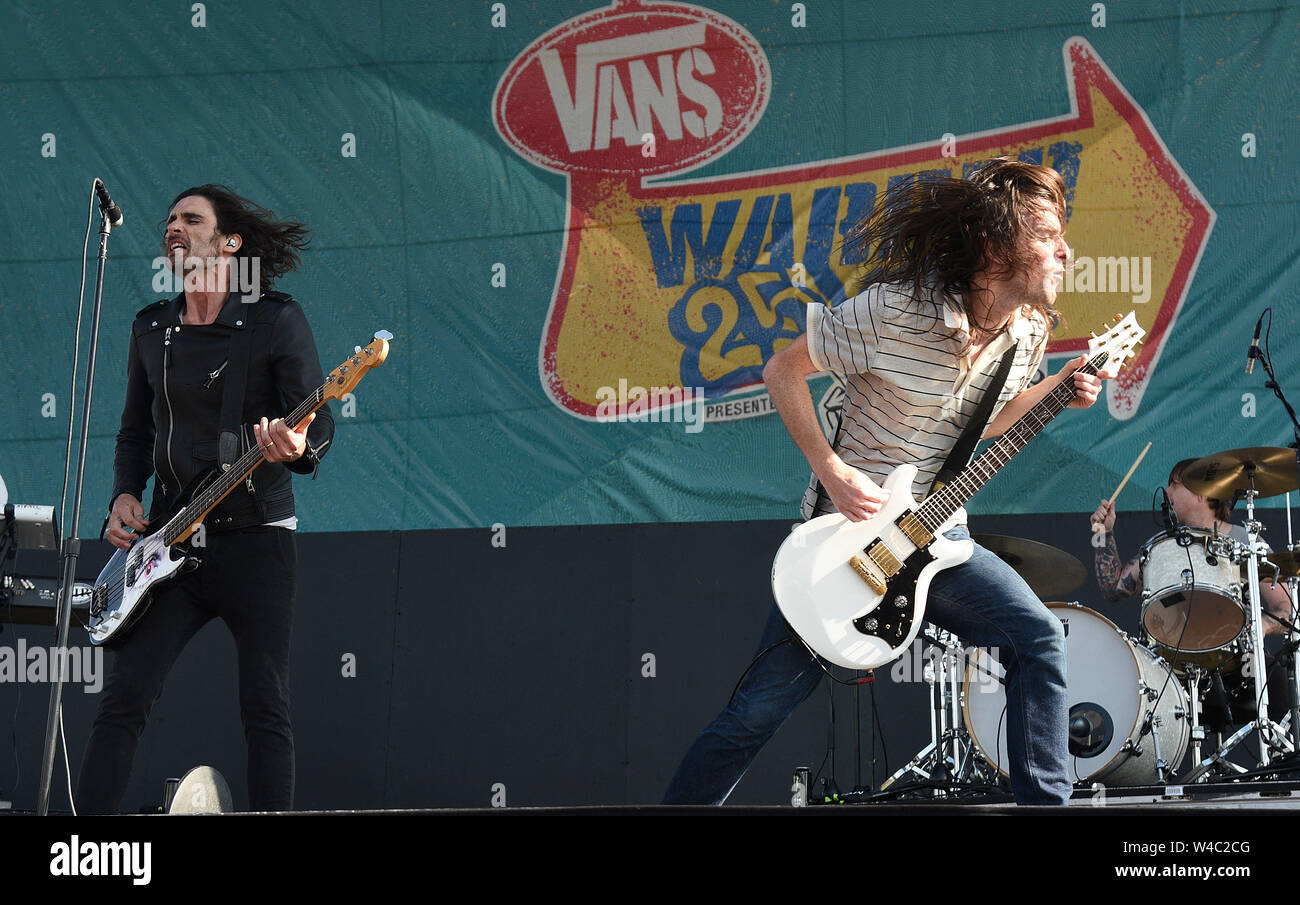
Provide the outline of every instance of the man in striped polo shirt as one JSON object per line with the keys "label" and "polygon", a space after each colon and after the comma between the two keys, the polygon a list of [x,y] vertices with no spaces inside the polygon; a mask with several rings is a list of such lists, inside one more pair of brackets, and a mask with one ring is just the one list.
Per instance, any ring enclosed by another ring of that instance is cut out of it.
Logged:
{"label": "man in striped polo shirt", "polygon": [[[983,436],[998,436],[1065,379],[1075,382],[1074,409],[1092,406],[1109,371],[1095,376],[1076,372],[1087,356],[1072,361],[1056,375],[1031,386],[1055,319],[1054,301],[1070,255],[1063,236],[1066,211],[1063,179],[1050,168],[1004,158],[986,162],[967,179],[924,179],[892,189],[848,238],[848,247],[864,262],[865,288],[833,309],[810,305],[806,332],[771,357],[763,372],[773,403],[814,473],[802,504],[804,518],[837,511],[854,522],[872,517],[888,499],[882,481],[901,463],[918,467],[917,487],[932,481],[966,427],[1008,348],[1016,347],[1011,368]],[[1063,805],[1070,797],[1064,634],[1060,623],[1007,564],[977,544],[968,562],[936,573],[930,587],[925,618],[976,646],[997,648],[1006,671],[1008,762],[1013,793],[1018,804]],[[722,804],[766,741],[821,682],[822,670],[773,605],[757,656],[725,709],[695,740],[670,784],[665,804]],[[824,370],[847,377],[842,424],[833,448],[821,431],[805,378]],[[970,537],[963,524],[946,534],[951,540]]]}

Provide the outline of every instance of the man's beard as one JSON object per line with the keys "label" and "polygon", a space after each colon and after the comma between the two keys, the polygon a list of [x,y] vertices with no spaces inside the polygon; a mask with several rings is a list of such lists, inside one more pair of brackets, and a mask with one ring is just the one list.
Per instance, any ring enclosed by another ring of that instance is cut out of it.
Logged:
{"label": "man's beard", "polygon": [[174,274],[179,274],[186,291],[213,292],[228,292],[231,288],[230,266],[222,266],[222,259],[219,255],[206,256],[182,249],[178,249],[167,256],[167,267]]}

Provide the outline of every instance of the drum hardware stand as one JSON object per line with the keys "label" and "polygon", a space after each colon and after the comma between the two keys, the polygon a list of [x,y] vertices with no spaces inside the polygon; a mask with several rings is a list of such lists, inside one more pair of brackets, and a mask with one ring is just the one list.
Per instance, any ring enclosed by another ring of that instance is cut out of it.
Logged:
{"label": "drum hardware stand", "polygon": [[1206,736],[1205,728],[1201,723],[1199,681],[1204,671],[1196,664],[1189,664],[1185,669],[1185,681],[1187,682],[1190,713],[1189,723],[1191,728],[1191,762],[1199,764],[1201,760],[1201,746]]}
{"label": "drum hardware stand", "polygon": [[1297,750],[1282,727],[1268,717],[1267,669],[1265,665],[1263,637],[1263,604],[1259,589],[1259,571],[1257,549],[1264,527],[1255,517],[1254,500],[1257,494],[1254,485],[1254,467],[1248,467],[1249,488],[1243,492],[1247,507],[1248,549],[1247,553],[1248,585],[1246,597],[1247,614],[1251,621],[1248,640],[1250,649],[1248,655],[1255,687],[1256,717],[1246,726],[1259,730],[1260,767],[1267,767],[1275,750],[1293,752]]}
{"label": "drum hardware stand", "polygon": [[[1300,756],[1300,682],[1297,678],[1295,665],[1296,645],[1300,643],[1300,607],[1297,603],[1296,588],[1296,576],[1288,576],[1291,604],[1291,626],[1287,636],[1290,642],[1290,659],[1288,665],[1288,688],[1290,695],[1290,740],[1292,753]],[[1295,450],[1297,467],[1300,471],[1300,418],[1284,394],[1271,363],[1268,351],[1268,333],[1265,337],[1265,350],[1261,351],[1256,342],[1251,348],[1246,372],[1249,376],[1254,359],[1260,361],[1267,375],[1266,388],[1271,390],[1283,406],[1292,424],[1294,440],[1289,446]],[[1288,551],[1295,551],[1298,547],[1292,543],[1290,508],[1290,495],[1288,491],[1287,500]],[[1257,329],[1266,314],[1269,319],[1269,333],[1272,325],[1272,306],[1267,306],[1257,322]],[[1266,699],[1258,705],[1260,713],[1266,713]],[[1256,631],[1257,640],[1261,640],[1260,657],[1262,662],[1262,632]],[[1247,498],[1250,508],[1254,487]],[[1255,568],[1252,556],[1251,569]],[[1253,507],[1247,511],[1253,513]]]}
{"label": "drum hardware stand", "polygon": [[925,629],[924,636],[931,646],[927,652],[924,679],[930,687],[931,719],[931,741],[906,764],[880,785],[882,792],[909,775],[935,789],[935,797],[945,797],[962,785],[997,786],[997,777],[989,775],[988,767],[961,721],[960,708],[963,650],[957,637],[946,631]]}
{"label": "drum hardware stand", "polygon": [[1226,760],[1226,755],[1254,731],[1258,732],[1260,768],[1268,767],[1274,754],[1294,753],[1297,749],[1287,735],[1286,729],[1268,717],[1267,669],[1264,664],[1263,627],[1263,608],[1259,590],[1259,574],[1257,546],[1264,526],[1255,518],[1254,499],[1257,494],[1254,485],[1254,466],[1247,466],[1249,488],[1236,494],[1246,499],[1247,515],[1245,526],[1248,533],[1248,547],[1246,559],[1248,577],[1245,597],[1248,632],[1245,640],[1247,660],[1255,692],[1256,710],[1255,718],[1244,724],[1209,757],[1199,763],[1186,778],[1185,782],[1195,782],[1216,763],[1222,768],[1237,773],[1247,773],[1247,769]]}
{"label": "drum hardware stand", "polygon": [[1210,782],[1213,778],[1209,773],[1210,768],[1217,764],[1221,767],[1220,773],[1229,771],[1246,772],[1244,768],[1230,762],[1223,758],[1232,746],[1219,747],[1223,740],[1221,733],[1215,732],[1213,744],[1216,752],[1207,759],[1202,759],[1202,746],[1207,740],[1207,731],[1202,721],[1204,716],[1201,703],[1200,680],[1211,675],[1211,671],[1194,664],[1188,664],[1185,669],[1189,708],[1188,718],[1191,732],[1190,761],[1196,771],[1182,778],[1181,782]]}
{"label": "drum hardware stand", "polygon": [[[1300,682],[1297,678],[1297,650],[1300,646],[1300,606],[1297,602],[1297,586],[1300,582],[1300,576],[1293,575],[1286,577],[1291,603],[1290,620],[1291,624],[1287,636],[1287,642],[1278,656],[1285,658],[1287,673],[1287,686],[1290,699],[1290,707],[1288,717],[1290,721],[1290,735],[1294,752],[1300,752]],[[1288,530],[1289,528],[1289,493],[1288,495]],[[1295,546],[1289,546],[1288,550],[1295,551]]]}

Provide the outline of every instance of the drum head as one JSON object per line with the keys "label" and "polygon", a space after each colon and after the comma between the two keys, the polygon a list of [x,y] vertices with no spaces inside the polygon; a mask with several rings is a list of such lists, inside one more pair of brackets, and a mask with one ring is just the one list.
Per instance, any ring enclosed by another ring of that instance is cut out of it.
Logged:
{"label": "drum head", "polygon": [[[1063,622],[1066,634],[1067,682],[1072,731],[1071,779],[1081,781],[1103,772],[1118,755],[1137,725],[1140,705],[1140,671],[1134,649],[1110,620],[1095,611],[1076,603],[1050,602],[1045,605]],[[963,704],[964,723],[985,760],[1002,774],[1008,776],[1007,717],[1005,687],[989,677],[988,672],[1002,679],[1004,670],[981,650],[979,659],[967,665]]]}
{"label": "drum head", "polygon": [[1143,603],[1142,622],[1146,633],[1162,647],[1194,653],[1205,653],[1218,650],[1230,644],[1239,636],[1245,625],[1245,615],[1239,603],[1218,586],[1197,585],[1184,589],[1178,589]]}
{"label": "drum head", "polygon": [[1145,632],[1155,642],[1166,649],[1197,653],[1214,651],[1231,643],[1245,627],[1245,614],[1240,600],[1242,584],[1239,546],[1230,537],[1196,529],[1187,529],[1177,535],[1159,534],[1143,546],[1141,557],[1143,599],[1141,620]]}

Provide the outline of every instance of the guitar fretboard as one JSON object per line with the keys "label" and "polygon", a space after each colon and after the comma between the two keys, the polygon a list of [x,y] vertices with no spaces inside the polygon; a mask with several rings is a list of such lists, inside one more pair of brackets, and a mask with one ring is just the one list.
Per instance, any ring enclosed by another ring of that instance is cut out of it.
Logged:
{"label": "guitar fretboard", "polygon": [[[934,533],[956,510],[962,506],[1059,414],[1064,410],[1075,397],[1074,382],[1069,377],[1049,392],[986,450],[972,462],[947,486],[927,498],[914,513],[929,532]],[[1103,367],[1109,356],[1108,352],[1102,351],[1078,369],[1084,373],[1095,374]]]}
{"label": "guitar fretboard", "polygon": [[[194,500],[169,521],[164,528],[164,543],[170,545],[183,536],[190,527],[201,520],[236,486],[265,461],[260,447],[254,447],[243,454],[213,482],[198,493]],[[331,381],[327,380],[294,409],[284,420],[295,427],[304,419],[323,405],[325,401],[325,390]]]}

